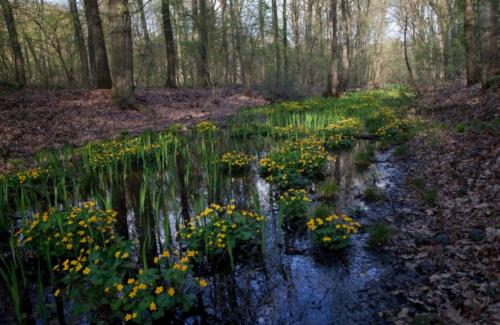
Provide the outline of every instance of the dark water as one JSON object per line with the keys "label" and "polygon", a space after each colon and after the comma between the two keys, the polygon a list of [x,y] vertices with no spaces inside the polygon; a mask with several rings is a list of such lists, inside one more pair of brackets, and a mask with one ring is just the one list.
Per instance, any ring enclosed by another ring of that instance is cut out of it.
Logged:
{"label": "dark water", "polygon": [[[277,226],[277,212],[273,202],[274,195],[270,186],[254,170],[251,176],[243,179],[232,179],[230,191],[237,202],[244,203],[251,200],[245,187],[253,187],[257,191],[262,214],[268,216],[267,240],[263,257],[257,252],[255,258],[238,262],[233,273],[217,274],[208,279],[210,284],[202,298],[202,311],[199,316],[188,319],[186,323],[253,324],[385,324],[384,313],[391,310],[398,310],[399,300],[389,292],[395,287],[397,281],[405,281],[409,274],[402,274],[397,259],[388,253],[366,249],[367,233],[362,230],[359,234],[353,235],[348,249],[343,253],[327,254],[315,249],[306,233],[285,231]],[[402,171],[391,161],[392,151],[376,154],[375,161],[368,170],[359,173],[354,166],[353,158],[357,151],[361,150],[367,143],[359,143],[352,151],[339,154],[336,160],[328,166],[327,177],[340,185],[340,192],[331,203],[337,213],[348,213],[365,226],[392,218],[396,210],[404,208],[393,203],[399,194],[403,179]],[[385,201],[374,203],[365,201],[362,194],[366,186],[375,186],[387,193]]]}

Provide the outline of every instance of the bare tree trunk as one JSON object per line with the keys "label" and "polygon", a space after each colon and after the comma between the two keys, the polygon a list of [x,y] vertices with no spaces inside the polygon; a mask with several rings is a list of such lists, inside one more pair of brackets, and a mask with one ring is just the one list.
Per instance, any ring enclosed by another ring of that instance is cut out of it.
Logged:
{"label": "bare tree trunk", "polygon": [[287,33],[287,1],[283,0],[283,10],[282,14],[283,24],[283,48],[284,70],[284,85],[286,86],[288,85],[289,73],[289,66],[287,50],[288,46]]}
{"label": "bare tree trunk", "polygon": [[475,22],[473,3],[473,0],[465,0],[464,23],[465,47],[466,63],[467,85],[470,86],[479,82],[480,78],[479,59],[477,43],[474,30]]}
{"label": "bare tree trunk", "polygon": [[133,53],[131,29],[131,25],[128,4],[127,0],[109,0],[109,18],[111,30],[111,52],[112,64],[113,86],[112,91],[114,100],[121,109],[133,109],[137,108],[134,88],[133,67]]}
{"label": "bare tree trunk", "polygon": [[16,80],[16,84],[21,87],[26,84],[26,76],[24,66],[24,62],[20,45],[18,40],[18,36],[14,18],[12,8],[8,0],[0,0],[0,3],[2,7],[5,21],[9,36],[9,40],[14,62],[15,76]]}
{"label": "bare tree trunk", "polygon": [[266,65],[267,61],[266,56],[265,30],[265,22],[266,8],[266,4],[264,0],[259,0],[258,8],[259,22],[259,34],[261,50],[261,56],[259,64],[260,64],[260,73],[262,80],[264,80],[266,76]]}
{"label": "bare tree trunk", "polygon": [[112,87],[112,83],[110,73],[107,55],[102,26],[97,0],[84,0],[87,20],[87,23],[89,27],[89,40],[93,39],[93,50],[95,58],[96,86],[99,89],[108,89]]}
{"label": "bare tree trunk", "polygon": [[292,0],[292,28],[293,38],[295,53],[295,69],[294,73],[299,74],[302,68],[301,59],[301,53],[300,30],[300,24],[299,26],[300,13],[299,0]]}
{"label": "bare tree trunk", "polygon": [[274,86],[277,91],[281,84],[281,60],[280,56],[279,35],[278,21],[277,8],[277,4],[276,0],[272,0],[272,15],[273,35],[273,39],[275,50],[275,84]]}
{"label": "bare tree trunk", "polygon": [[408,52],[407,36],[408,32],[408,15],[406,9],[405,10],[404,25],[403,36],[404,56],[407,69],[409,73],[410,81],[410,82],[412,86],[419,95],[419,91],[416,83],[416,79],[412,68],[410,62]]}
{"label": "bare tree trunk", "polygon": [[330,0],[330,8],[331,6],[330,18],[332,27],[331,56],[331,61],[329,75],[327,83],[326,96],[337,97],[339,96],[338,89],[338,56],[337,33],[337,0]]}
{"label": "bare tree trunk", "polygon": [[221,4],[221,18],[222,40],[222,46],[224,71],[223,74],[223,81],[226,85],[230,79],[229,68],[230,68],[229,51],[228,39],[227,30],[227,20],[226,16],[227,8],[227,4],[226,0],[220,0]]}
{"label": "bare tree trunk", "polygon": [[235,47],[240,67],[240,79],[246,93],[250,93],[250,86],[249,81],[246,75],[246,69],[244,61],[242,47],[241,20],[236,18],[241,16],[235,12],[233,0],[229,0],[230,4],[230,12],[232,23],[235,29]]}
{"label": "bare tree trunk", "polygon": [[206,87],[210,85],[210,78],[208,62],[208,34],[207,19],[208,21],[207,11],[206,0],[199,0],[200,18],[198,23],[200,36],[200,64],[199,79],[200,85]]}
{"label": "bare tree trunk", "polygon": [[500,64],[497,51],[497,35],[496,31],[498,3],[498,0],[483,0],[482,7],[482,31],[481,35],[482,57],[482,83],[484,84],[494,75],[499,72],[499,64]]}
{"label": "bare tree trunk", "polygon": [[342,14],[342,32],[344,40],[342,48],[342,70],[341,81],[339,85],[341,92],[346,92],[348,88],[349,84],[349,70],[350,64],[349,60],[350,38],[350,26],[351,22],[350,19],[350,15],[348,5],[346,0],[341,0]]}
{"label": "bare tree trunk", "polygon": [[75,35],[75,42],[78,50],[80,63],[80,73],[81,83],[86,87],[90,86],[89,73],[89,67],[87,54],[85,44],[83,33],[79,16],[76,0],[69,0],[69,5],[70,11],[72,18]]}
{"label": "bare tree trunk", "polygon": [[308,0],[307,5],[305,27],[305,44],[307,53],[309,60],[304,60],[304,68],[303,83],[306,84],[306,83],[311,85],[313,83],[313,79],[312,62],[311,62],[313,50],[312,29],[313,4],[313,0]]}
{"label": "bare tree trunk", "polygon": [[170,5],[169,0],[161,0],[162,9],[163,27],[165,40],[167,61],[167,74],[166,87],[171,88],[176,88],[176,57],[174,37],[171,23],[170,12]]}
{"label": "bare tree trunk", "polygon": [[153,47],[151,39],[149,35],[145,13],[143,0],[137,0],[137,3],[140,16],[141,27],[143,34],[145,44],[143,55],[145,68],[145,77],[146,87],[149,87],[150,82],[150,78],[153,66],[153,53],[152,51]]}

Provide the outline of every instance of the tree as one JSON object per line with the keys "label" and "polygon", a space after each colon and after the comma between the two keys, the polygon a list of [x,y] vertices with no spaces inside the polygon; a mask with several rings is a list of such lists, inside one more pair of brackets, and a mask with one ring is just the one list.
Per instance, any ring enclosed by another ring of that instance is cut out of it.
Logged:
{"label": "tree", "polygon": [[99,89],[108,89],[112,87],[112,83],[110,73],[107,55],[102,26],[97,0],[84,0],[89,36],[89,43],[92,42],[92,46],[89,45],[89,50],[91,58],[90,62],[95,64],[95,68],[90,70],[95,72],[96,87]]}
{"label": "tree", "polygon": [[330,22],[332,27],[331,44],[331,58],[330,69],[327,83],[326,96],[339,97],[338,88],[338,55],[337,32],[337,0],[330,0]]}
{"label": "tree", "polygon": [[497,34],[496,30],[498,2],[497,0],[483,0],[481,9],[482,19],[481,43],[482,49],[482,80],[483,84],[486,84],[489,78],[499,72],[499,60],[497,50]]}
{"label": "tree", "polygon": [[350,53],[350,32],[351,34],[350,26],[351,22],[348,4],[346,0],[341,0],[342,16],[342,33],[344,41],[342,48],[342,67],[341,82],[339,83],[340,91],[341,92],[347,91],[349,84],[349,74],[350,62],[349,57]]}
{"label": "tree", "polygon": [[199,82],[201,86],[206,87],[210,85],[210,78],[208,62],[208,41],[209,43],[208,34],[208,29],[207,22],[208,18],[206,0],[199,0],[200,19],[198,23],[200,36],[200,63],[199,78]]}
{"label": "tree", "polygon": [[15,74],[15,80],[17,85],[21,87],[26,84],[26,79],[23,56],[19,42],[18,37],[16,26],[13,14],[12,7],[9,2],[9,0],[0,0],[0,3],[2,7],[4,17],[8,32],[10,46],[13,57]]}
{"label": "tree", "polygon": [[80,64],[80,73],[81,83],[85,86],[89,86],[90,81],[89,78],[89,66],[86,48],[82,29],[79,16],[76,0],[69,0],[69,6],[74,29],[75,39],[75,43],[77,47],[79,56]]}
{"label": "tree", "polygon": [[141,29],[143,34],[144,42],[144,50],[142,54],[144,65],[145,74],[144,76],[146,87],[149,87],[150,79],[151,72],[153,68],[153,53],[152,49],[153,45],[149,33],[145,13],[143,0],[137,0],[138,10],[140,15]]}
{"label": "tree", "polygon": [[466,64],[466,69],[467,85],[470,86],[479,82],[481,76],[480,74],[478,49],[477,42],[474,29],[475,27],[475,15],[473,5],[473,0],[465,0],[464,21],[465,48]]}
{"label": "tree", "polygon": [[164,33],[166,50],[167,62],[167,74],[166,87],[171,88],[177,88],[176,79],[176,56],[174,40],[174,36],[172,28],[170,10],[170,5],[169,0],[162,0],[161,3],[162,9],[163,29]]}
{"label": "tree", "polygon": [[284,85],[286,86],[288,85],[289,73],[289,65],[287,51],[288,46],[287,23],[287,14],[286,16],[287,8],[287,1],[283,0],[283,11],[282,15],[283,23],[283,48],[284,68],[283,66],[284,72],[283,74],[284,78]]}
{"label": "tree", "polygon": [[274,86],[277,91],[281,84],[281,73],[280,75],[281,67],[279,37],[278,19],[277,12],[277,5],[276,0],[272,0],[272,17],[273,35],[273,39],[275,54],[274,76],[275,80]]}
{"label": "tree", "polygon": [[128,4],[128,0],[109,0],[109,18],[111,30],[111,46],[112,70],[113,85],[112,90],[113,98],[119,107],[123,109],[134,109],[139,108],[135,97],[133,71],[133,54],[131,26]]}

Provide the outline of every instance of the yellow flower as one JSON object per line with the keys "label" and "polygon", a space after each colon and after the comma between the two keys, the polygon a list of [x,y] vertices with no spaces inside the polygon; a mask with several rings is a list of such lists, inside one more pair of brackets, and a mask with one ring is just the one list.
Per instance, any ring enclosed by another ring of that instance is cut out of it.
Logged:
{"label": "yellow flower", "polygon": [[67,244],[66,247],[68,250],[72,249],[73,245],[72,247],[72,244]]}
{"label": "yellow flower", "polygon": [[124,254],[120,257],[123,259],[125,259],[129,257],[129,253],[128,252],[124,252],[126,253],[122,253]]}
{"label": "yellow flower", "polygon": [[150,311],[155,311],[157,310],[157,306],[156,306],[155,302],[151,302],[149,306]]}
{"label": "yellow flower", "polygon": [[209,284],[208,283],[205,279],[200,279],[199,281],[199,285],[202,287],[205,287]]}
{"label": "yellow flower", "polygon": [[154,261],[154,264],[158,264],[159,262],[159,258],[157,257],[155,257],[153,261]]}
{"label": "yellow flower", "polygon": [[156,295],[160,295],[163,291],[163,286],[159,286],[155,288],[155,293]]}
{"label": "yellow flower", "polygon": [[326,236],[322,238],[323,242],[329,242],[333,239],[331,237],[327,236]]}
{"label": "yellow flower", "polygon": [[129,278],[127,282],[128,285],[129,283],[129,285],[134,283],[135,281],[135,279],[131,278]]}
{"label": "yellow flower", "polygon": [[117,284],[116,287],[117,291],[121,292],[123,290],[124,286],[121,284]]}
{"label": "yellow flower", "polygon": [[54,295],[56,297],[60,296],[60,289],[56,289],[58,290],[55,290]]}
{"label": "yellow flower", "polygon": [[170,287],[167,292],[168,295],[170,296],[174,296],[175,294],[176,293],[174,288],[172,287]]}
{"label": "yellow flower", "polygon": [[128,313],[127,313],[124,318],[125,321],[130,321],[132,318],[132,314]]}
{"label": "yellow flower", "polygon": [[166,258],[170,256],[170,255],[168,251],[169,250],[164,250],[161,255],[161,256]]}

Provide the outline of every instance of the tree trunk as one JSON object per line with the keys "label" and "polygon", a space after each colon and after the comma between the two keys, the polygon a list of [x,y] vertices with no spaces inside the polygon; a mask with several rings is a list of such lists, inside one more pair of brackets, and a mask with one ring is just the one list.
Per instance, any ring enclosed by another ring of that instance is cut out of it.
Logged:
{"label": "tree trunk", "polygon": [[473,0],[465,0],[464,23],[465,47],[466,63],[466,67],[467,85],[470,86],[479,82],[480,78],[479,59],[477,43],[474,30],[475,26],[475,21],[473,4]]}
{"label": "tree trunk", "polygon": [[131,29],[131,24],[127,0],[109,0],[109,18],[111,30],[111,49],[113,86],[112,91],[114,100],[121,109],[137,109],[134,89],[133,66],[133,53]]}
{"label": "tree trunk", "polygon": [[482,57],[482,83],[484,84],[494,75],[499,72],[499,60],[497,50],[497,36],[496,29],[498,4],[498,0],[483,0],[482,7],[482,31],[481,35]]}
{"label": "tree trunk", "polygon": [[176,79],[176,57],[174,37],[171,23],[170,12],[170,5],[169,0],[162,0],[161,4],[162,6],[162,12],[164,35],[165,39],[167,62],[167,74],[166,87],[171,88],[177,88]]}
{"label": "tree trunk", "polygon": [[350,63],[349,59],[350,39],[350,26],[351,22],[350,19],[350,15],[348,5],[346,0],[341,0],[342,14],[342,33],[344,41],[342,48],[342,70],[341,81],[339,85],[341,92],[346,92],[348,88],[349,84],[349,69]]}
{"label": "tree trunk", "polygon": [[301,53],[300,30],[300,24],[299,26],[300,13],[299,0],[292,0],[292,28],[293,38],[295,53],[295,69],[294,74],[298,75],[302,69],[301,58]]}
{"label": "tree trunk", "polygon": [[145,79],[146,87],[149,87],[150,82],[150,78],[153,66],[153,53],[152,51],[153,47],[151,39],[149,35],[145,13],[143,0],[137,0],[138,9],[140,14],[141,29],[142,29],[144,40],[144,45],[145,45],[143,53],[145,74],[144,79]]}
{"label": "tree trunk", "polygon": [[230,67],[229,52],[228,40],[227,29],[227,20],[226,16],[227,8],[227,4],[226,0],[220,0],[221,4],[221,21],[222,43],[221,47],[223,55],[223,83],[226,84],[230,81],[230,75],[229,71]]}
{"label": "tree trunk", "polygon": [[75,42],[78,50],[80,63],[80,76],[82,85],[86,87],[90,86],[89,73],[89,67],[87,54],[85,44],[84,38],[79,16],[76,0],[69,0],[69,5],[70,11],[72,18],[75,36]]}
{"label": "tree trunk", "polygon": [[273,35],[273,39],[275,50],[275,84],[274,82],[275,91],[277,91],[281,84],[281,60],[280,56],[279,35],[278,21],[277,8],[277,4],[276,0],[272,0],[272,15]]}
{"label": "tree trunk", "polygon": [[200,63],[199,78],[199,82],[201,86],[206,87],[210,85],[210,79],[208,61],[208,31],[207,22],[208,18],[206,0],[199,0],[200,18],[198,23],[200,36]]}
{"label": "tree trunk", "polygon": [[407,36],[408,32],[408,15],[406,9],[405,10],[403,37],[404,55],[404,56],[407,69],[409,74],[410,82],[410,83],[417,93],[419,95],[419,91],[416,83],[416,79],[412,68],[410,62],[408,52]]}
{"label": "tree trunk", "polygon": [[14,65],[15,72],[16,84],[21,87],[26,84],[26,78],[24,66],[24,62],[21,49],[18,38],[17,31],[13,14],[12,8],[8,0],[0,0],[0,3],[2,7],[6,26],[7,27],[10,45],[13,57]]}
{"label": "tree trunk", "polygon": [[89,39],[93,39],[93,49],[95,60],[96,82],[96,87],[99,89],[110,89],[112,86],[106,48],[104,38],[101,20],[99,13],[98,4],[97,0],[84,0],[87,20],[87,23],[89,27]]}
{"label": "tree trunk", "polygon": [[283,0],[283,11],[282,15],[283,21],[283,49],[284,69],[283,67],[284,72],[283,74],[284,78],[284,82],[285,88],[288,84],[289,74],[289,66],[287,48],[288,48],[287,31],[287,14],[286,16],[287,8],[287,1]]}
{"label": "tree trunk", "polygon": [[327,96],[335,97],[339,97],[338,88],[338,56],[337,33],[337,0],[330,0],[330,8],[331,6],[330,19],[332,28],[331,53],[331,61],[326,93]]}

